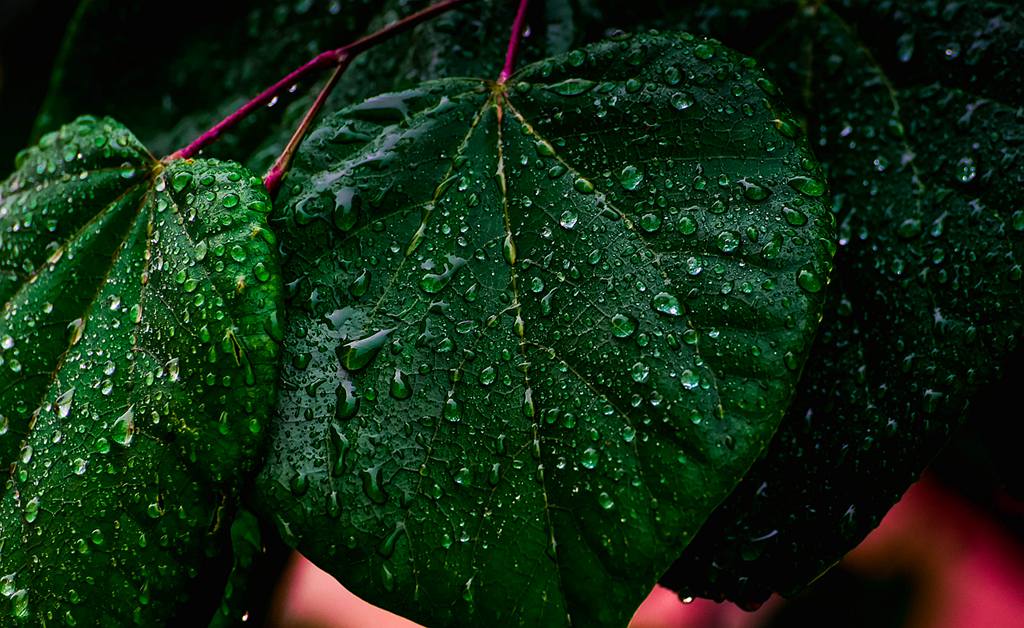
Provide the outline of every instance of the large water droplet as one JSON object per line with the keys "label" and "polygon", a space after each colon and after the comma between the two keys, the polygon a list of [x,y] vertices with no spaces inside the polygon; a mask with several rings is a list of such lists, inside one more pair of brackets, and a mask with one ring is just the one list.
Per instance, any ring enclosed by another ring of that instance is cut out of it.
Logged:
{"label": "large water droplet", "polygon": [[672,316],[680,316],[683,312],[683,307],[675,296],[665,292],[660,292],[654,296],[652,303],[652,307],[657,311],[664,314]]}
{"label": "large water droplet", "polygon": [[125,412],[114,421],[111,428],[111,439],[115,442],[123,446],[129,446],[133,438],[135,430],[134,417],[134,406],[130,406]]}
{"label": "large water droplet", "polygon": [[636,190],[642,184],[644,177],[643,171],[635,166],[631,165],[627,165],[619,172],[619,182],[626,190]]}
{"label": "large water droplet", "polygon": [[75,388],[71,388],[62,394],[56,399],[57,415],[61,418],[66,418],[69,414],[75,392]]}
{"label": "large water droplet", "polygon": [[611,320],[612,331],[615,336],[621,338],[626,338],[632,335],[635,331],[637,326],[635,320],[628,316],[629,315],[619,313],[613,316]]}
{"label": "large water droplet", "polygon": [[797,283],[802,289],[809,293],[816,293],[821,291],[824,286],[824,282],[817,273],[810,269],[805,268],[798,271],[797,276]]}
{"label": "large water droplet", "polygon": [[362,339],[353,341],[341,346],[338,351],[341,362],[344,368],[351,371],[358,371],[369,365],[387,342],[390,334],[395,330],[391,328],[382,330]]}
{"label": "large water droplet", "polygon": [[403,400],[412,397],[412,386],[410,376],[398,369],[396,369],[390,383],[390,395],[396,399]]}

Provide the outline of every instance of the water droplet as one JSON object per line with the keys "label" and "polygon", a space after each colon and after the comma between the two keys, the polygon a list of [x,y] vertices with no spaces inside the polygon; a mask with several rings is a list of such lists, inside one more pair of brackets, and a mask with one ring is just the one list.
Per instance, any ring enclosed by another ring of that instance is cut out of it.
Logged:
{"label": "water droplet", "polygon": [[75,392],[75,388],[71,388],[62,394],[56,399],[57,413],[58,417],[63,418],[68,417]]}
{"label": "water droplet", "polygon": [[359,407],[359,397],[355,394],[352,382],[348,381],[344,381],[337,387],[335,392],[336,396],[335,417],[340,420],[349,420],[357,414]]}
{"label": "water droplet", "polygon": [[27,523],[32,523],[37,519],[39,511],[40,503],[39,497],[35,496],[27,502],[24,508],[24,518]]}
{"label": "water droplet", "polygon": [[807,217],[802,212],[784,205],[781,210],[784,218],[787,223],[793,226],[804,226],[807,222]]}
{"label": "water droplet", "polygon": [[956,179],[962,183],[968,183],[974,180],[977,174],[977,167],[973,158],[969,157],[963,157],[956,163]]}
{"label": "water droplet", "polygon": [[254,274],[257,279],[261,282],[265,282],[269,280],[271,276],[271,273],[263,262],[258,262],[254,267]]}
{"label": "water droplet", "polygon": [[405,373],[398,369],[396,369],[390,383],[390,395],[396,399],[401,400],[409,399],[412,395],[412,387],[410,377]]}
{"label": "water droplet", "polygon": [[172,178],[172,187],[175,192],[180,192],[186,188],[191,182],[193,178],[191,172],[177,172]]}
{"label": "water droplet", "polygon": [[629,315],[618,313],[611,318],[612,331],[615,336],[621,338],[626,338],[632,335],[635,331],[637,326],[635,320],[628,316]]}
{"label": "water droplet", "polygon": [[582,79],[569,79],[552,85],[547,87],[552,91],[563,96],[576,96],[588,92],[597,84],[593,81]]}
{"label": "water droplet", "polygon": [[652,304],[653,308],[658,312],[672,316],[680,316],[683,312],[683,307],[675,296],[665,292],[660,292],[654,296]]}
{"label": "water droplet", "polygon": [[661,218],[658,214],[652,213],[646,213],[640,217],[640,225],[643,230],[649,233],[655,232],[660,228],[661,222]]}
{"label": "water droplet", "polygon": [[738,233],[729,230],[719,233],[716,239],[716,244],[721,251],[725,253],[732,253],[740,246],[740,238]]}
{"label": "water droplet", "polygon": [[10,596],[11,602],[11,616],[20,619],[27,619],[29,616],[29,605],[28,592],[26,589],[22,589],[15,592]]}
{"label": "water droplet", "polygon": [[638,383],[643,383],[647,381],[651,369],[644,362],[637,362],[630,368],[630,373],[633,380]]}
{"label": "water droplet", "polygon": [[129,446],[133,438],[135,430],[133,406],[130,406],[127,411],[117,418],[112,425],[111,430],[111,437],[113,441],[123,446]]}
{"label": "water droplet", "polygon": [[598,452],[592,447],[586,449],[583,453],[580,460],[581,465],[588,469],[592,469],[596,468],[599,459]]}
{"label": "water droplet", "polygon": [[1012,226],[1014,230],[1019,232],[1024,231],[1024,210],[1015,210],[1011,215],[1011,220]]}
{"label": "water droplet", "polygon": [[897,234],[904,239],[913,239],[920,235],[923,231],[923,226],[921,220],[914,218],[908,218],[901,223],[897,229]]}
{"label": "water droplet", "polygon": [[379,331],[365,338],[347,343],[339,348],[339,357],[344,368],[350,371],[358,371],[369,365],[387,342],[390,334],[395,330],[393,328]]}
{"label": "water droplet", "polygon": [[824,284],[820,276],[811,269],[804,268],[797,272],[797,282],[800,287],[808,293],[815,293],[819,292],[823,289]]}
{"label": "water droplet", "polygon": [[587,194],[593,193],[595,189],[593,184],[588,180],[582,177],[574,180],[574,188],[578,191],[582,193]]}
{"label": "water droplet", "polygon": [[451,422],[459,422],[461,419],[461,409],[457,400],[453,397],[449,396],[446,401],[443,411],[443,415],[445,419]]}
{"label": "water droplet", "polygon": [[694,390],[699,384],[699,377],[695,372],[690,369],[685,369],[680,375],[680,383],[685,390]]}
{"label": "water droplet", "polygon": [[681,111],[690,108],[694,103],[694,98],[688,92],[675,92],[670,97],[670,104],[677,110]]}
{"label": "water droplet", "polygon": [[496,372],[493,366],[486,366],[480,373],[479,377],[479,381],[482,385],[487,386],[491,385],[495,381],[496,377]]}
{"label": "water droplet", "polygon": [[442,291],[448,284],[458,269],[462,267],[465,263],[465,259],[449,255],[448,262],[445,266],[444,271],[440,273],[428,273],[423,276],[420,281],[420,287],[429,294],[436,294]]}
{"label": "water droplet", "polygon": [[644,174],[642,170],[632,165],[627,165],[619,172],[619,182],[626,190],[636,190],[642,183],[644,178]]}
{"label": "water droplet", "polygon": [[824,193],[826,188],[824,183],[816,179],[802,176],[797,176],[789,179],[788,184],[797,191],[805,195],[812,197],[821,197]]}
{"label": "water droplet", "polygon": [[695,46],[693,50],[693,53],[696,58],[703,60],[711,59],[715,53],[714,49],[710,44],[702,43]]}
{"label": "water droplet", "polygon": [[679,232],[684,235],[692,235],[697,230],[697,223],[691,218],[687,216],[683,216],[678,220],[677,227]]}
{"label": "water droplet", "polygon": [[387,500],[387,493],[384,491],[380,475],[380,467],[375,467],[361,470],[362,486],[365,495],[372,501],[377,504],[384,504]]}
{"label": "water droplet", "polygon": [[573,209],[567,209],[562,212],[559,223],[564,229],[569,230],[574,228],[578,221],[578,215]]}
{"label": "water droplet", "polygon": [[751,201],[758,202],[765,200],[771,193],[769,189],[757,183],[746,181],[745,179],[737,182],[743,187],[744,197]]}

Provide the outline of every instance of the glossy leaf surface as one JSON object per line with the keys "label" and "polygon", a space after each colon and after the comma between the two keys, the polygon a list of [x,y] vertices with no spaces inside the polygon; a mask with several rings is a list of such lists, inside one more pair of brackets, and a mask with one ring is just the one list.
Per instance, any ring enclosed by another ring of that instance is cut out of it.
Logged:
{"label": "glossy leaf surface", "polygon": [[206,559],[221,551],[241,484],[257,462],[276,387],[281,289],[273,237],[265,224],[270,205],[260,180],[236,164],[207,161],[157,162],[125,127],[109,119],[80,118],[21,154],[14,174],[0,188],[0,453],[7,474],[0,506],[0,624],[16,619],[37,625],[53,622],[104,625],[163,623],[188,610],[186,602]]}
{"label": "glossy leaf surface", "polygon": [[282,189],[279,221],[290,292],[282,398],[269,462],[259,479],[263,513],[275,518],[284,538],[362,597],[425,623],[624,624],[659,576],[765,446],[789,401],[817,323],[831,261],[833,226],[818,168],[753,63],[715,43],[681,36],[623,38],[526,67],[504,87],[485,80],[445,80],[374,98],[324,120],[305,143]]}
{"label": "glossy leaf surface", "polygon": [[1021,210],[1024,83],[1010,68],[1020,61],[1020,3],[876,2],[849,1],[805,12],[791,2],[747,3],[744,9],[712,7],[688,25],[703,24],[714,33],[762,33],[761,39],[751,38],[798,108],[805,112],[828,174],[841,231],[834,289],[796,400],[768,451],[662,581],[686,594],[757,604],[773,591],[794,594],[854,547],[880,520],[951,436],[980,385],[996,379],[999,367],[1020,344],[1024,304],[1021,263],[1024,258],[1024,214]]}

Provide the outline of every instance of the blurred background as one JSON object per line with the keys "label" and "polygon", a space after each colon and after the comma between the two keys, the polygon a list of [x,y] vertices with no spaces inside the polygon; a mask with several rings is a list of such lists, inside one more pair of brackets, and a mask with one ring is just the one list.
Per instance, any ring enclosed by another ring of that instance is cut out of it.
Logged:
{"label": "blurred background", "polygon": [[[1017,628],[1024,625],[1024,548],[1019,537],[979,507],[954,491],[931,471],[910,490],[873,533],[837,566],[793,600],[773,598],[756,612],[746,612],[730,604],[697,599],[685,604],[672,592],[658,586],[638,610],[631,623],[632,628],[776,628],[815,626],[838,628]],[[278,627],[333,628],[368,626],[399,627],[416,625],[365,603],[345,590],[331,577],[295,553],[275,595],[267,624]],[[1022,503],[1015,503],[1020,520]]]}
{"label": "blurred background", "polygon": [[[685,603],[670,591],[657,587],[636,613],[631,624],[637,628],[738,628],[808,626],[895,628],[1018,628],[1024,626],[1024,475],[1020,468],[1020,439],[1016,436],[1022,413],[1016,387],[1023,380],[1024,354],[1018,350],[1000,381],[992,383],[977,396],[967,422],[924,476],[889,513],[880,526],[836,567],[792,600],[773,598],[756,612],[741,611],[733,605],[696,600]],[[27,144],[35,115],[46,93],[51,68],[59,50],[66,25],[77,2],[71,0],[0,0],[0,178],[12,171],[15,152]],[[286,627],[409,626],[410,622],[362,602],[296,553],[286,558],[284,570],[268,569],[267,578],[278,583],[265,608],[253,611],[252,624]]]}

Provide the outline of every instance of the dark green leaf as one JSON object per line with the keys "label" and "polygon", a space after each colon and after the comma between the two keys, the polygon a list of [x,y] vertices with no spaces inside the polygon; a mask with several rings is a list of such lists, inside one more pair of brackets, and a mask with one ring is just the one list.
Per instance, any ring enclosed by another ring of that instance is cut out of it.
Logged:
{"label": "dark green leaf", "polygon": [[281,287],[272,234],[265,228],[269,202],[260,180],[236,164],[207,161],[157,162],[123,126],[109,119],[80,118],[21,154],[16,172],[0,188],[0,453],[9,473],[0,505],[0,612],[33,624],[64,622],[88,625],[162,624],[186,608],[187,594],[205,559],[216,554],[230,523],[241,482],[257,463],[267,417],[275,398]]}
{"label": "dark green leaf", "polygon": [[282,397],[270,460],[259,478],[263,513],[275,517],[283,538],[367,599],[429,624],[623,624],[662,573],[764,447],[785,410],[818,319],[832,252],[833,218],[824,205],[820,172],[752,62],[714,43],[683,36],[647,36],[604,43],[520,70],[506,89],[487,80],[447,80],[376,98],[326,119],[309,137],[283,187],[280,227],[291,291]]}
{"label": "dark green leaf", "polygon": [[662,581],[683,593],[755,603],[774,591],[793,594],[828,568],[867,534],[946,442],[978,386],[994,379],[1003,360],[1019,343],[1022,334],[1024,235],[1023,83],[1018,72],[1022,7],[1017,2],[850,2],[834,10],[792,11],[786,16],[746,12],[728,19],[715,8],[706,23],[733,29],[739,23],[774,23],[778,26],[759,45],[780,79],[806,108],[835,195],[833,201],[841,223],[835,289],[796,400],[771,447]]}

